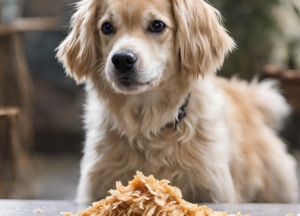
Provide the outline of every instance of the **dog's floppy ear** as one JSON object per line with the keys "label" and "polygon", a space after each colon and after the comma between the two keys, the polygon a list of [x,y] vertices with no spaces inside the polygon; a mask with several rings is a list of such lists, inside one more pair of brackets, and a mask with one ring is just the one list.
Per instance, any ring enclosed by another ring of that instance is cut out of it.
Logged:
{"label": "dog's floppy ear", "polygon": [[57,56],[58,60],[62,63],[65,69],[67,74],[75,79],[79,83],[86,77],[91,70],[97,59],[97,42],[95,39],[97,34],[96,27],[96,19],[99,0],[82,0],[76,4],[77,12],[73,16],[71,20],[71,31],[67,38],[63,41],[57,49],[58,51]]}
{"label": "dog's floppy ear", "polygon": [[232,38],[228,35],[226,30],[221,23],[221,16],[219,12],[209,4],[203,0],[171,0],[173,4],[175,18],[178,26],[176,37],[177,51],[178,49],[181,61],[182,71],[188,74],[205,76],[204,75],[212,72],[216,72],[223,64],[224,59],[227,54],[234,49],[235,44]]}

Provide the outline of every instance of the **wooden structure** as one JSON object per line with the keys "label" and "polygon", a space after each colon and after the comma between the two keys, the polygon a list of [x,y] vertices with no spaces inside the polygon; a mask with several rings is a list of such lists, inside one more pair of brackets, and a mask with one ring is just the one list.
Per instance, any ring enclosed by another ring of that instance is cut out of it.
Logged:
{"label": "wooden structure", "polygon": [[31,31],[57,30],[61,28],[61,18],[57,17],[42,17],[38,18],[20,18],[8,24],[4,24],[0,25],[0,34],[1,36],[6,35],[11,35],[11,34],[24,32]]}
{"label": "wooden structure", "polygon": [[274,65],[268,65],[264,67],[263,72],[264,76],[274,78],[280,81],[282,90],[284,95],[293,108],[294,112],[300,115],[300,70],[289,70],[283,67],[278,66]]}
{"label": "wooden structure", "polygon": [[32,174],[32,170],[30,165],[29,154],[33,147],[33,139],[34,135],[33,124],[33,86],[27,63],[25,54],[23,48],[23,43],[22,32],[28,31],[57,30],[61,28],[61,24],[60,19],[56,17],[30,18],[21,18],[24,4],[24,0],[0,0],[0,93],[0,198],[9,198],[15,191],[20,190],[19,186],[26,188],[30,187],[30,179]]}
{"label": "wooden structure", "polygon": [[28,158],[27,152],[22,144],[21,137],[21,123],[20,125],[21,117],[21,113],[19,108],[12,107],[6,108],[0,107],[0,166],[0,198],[9,198],[14,188],[15,184],[22,182],[23,187],[25,184],[29,187],[29,178],[28,173],[31,173],[31,167]]}
{"label": "wooden structure", "polygon": [[56,30],[61,29],[61,23],[60,18],[55,17],[31,18],[20,18],[23,4],[21,0],[6,0],[9,1],[15,1],[14,7],[16,7],[15,11],[19,11],[19,14],[15,12],[15,17],[3,17],[4,21],[12,20],[12,22],[0,24],[0,102],[0,106],[11,106],[20,107],[21,117],[21,135],[23,144],[30,149],[33,147],[33,112],[32,103],[33,87],[23,48],[22,35],[21,33],[27,31]]}

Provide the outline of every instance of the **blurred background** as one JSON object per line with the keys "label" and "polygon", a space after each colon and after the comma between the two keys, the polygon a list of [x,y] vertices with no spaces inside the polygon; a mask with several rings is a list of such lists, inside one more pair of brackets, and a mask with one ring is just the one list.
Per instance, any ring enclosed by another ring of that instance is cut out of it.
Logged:
{"label": "blurred background", "polygon": [[[74,12],[72,4],[75,0],[0,0],[0,198],[29,199],[74,199],[76,192],[76,188],[79,177],[79,164],[82,153],[84,137],[81,120],[84,97],[83,86],[77,86],[73,80],[66,77],[62,68],[55,58],[55,49],[67,35],[69,30],[68,25],[70,18]],[[221,11],[225,20],[225,25],[236,42],[239,48],[226,60],[224,68],[220,71],[219,76],[231,77],[235,74],[250,81],[256,74],[262,79],[270,77],[280,80],[284,95],[295,110],[282,133],[291,153],[300,161],[300,31],[300,0],[210,0],[212,4]]]}

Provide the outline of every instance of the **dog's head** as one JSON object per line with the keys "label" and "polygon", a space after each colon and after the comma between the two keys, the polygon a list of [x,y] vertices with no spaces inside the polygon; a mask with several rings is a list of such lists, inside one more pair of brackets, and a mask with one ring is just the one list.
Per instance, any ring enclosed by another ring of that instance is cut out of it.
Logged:
{"label": "dog's head", "polygon": [[203,0],[81,0],[77,5],[78,10],[73,17],[71,24],[72,30],[69,35],[58,48],[58,58],[63,64],[68,74],[72,76],[79,82],[93,74],[98,74],[106,79],[116,92],[136,94],[154,89],[166,82],[173,76],[183,77],[203,75],[215,72],[222,66],[225,55],[234,48],[235,44],[221,24],[219,12]]}

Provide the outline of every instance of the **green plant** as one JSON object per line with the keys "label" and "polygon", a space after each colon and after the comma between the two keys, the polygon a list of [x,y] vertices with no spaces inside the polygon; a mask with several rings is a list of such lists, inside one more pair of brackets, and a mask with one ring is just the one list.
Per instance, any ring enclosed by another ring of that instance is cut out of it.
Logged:
{"label": "green plant", "polygon": [[287,65],[289,69],[296,69],[297,67],[297,58],[299,54],[297,51],[297,49],[300,45],[300,39],[296,38],[293,38],[287,45],[287,54],[288,52],[287,61]]}
{"label": "green plant", "polygon": [[[300,47],[300,39],[297,37],[287,38],[288,41],[286,47],[287,45],[287,58],[286,63],[289,69],[297,69],[297,58],[299,55],[300,54],[298,50]],[[292,9],[294,13],[299,19],[299,25],[298,27],[300,32],[300,12],[298,8],[294,3],[292,0],[288,0],[288,1],[281,0],[281,5],[284,7],[288,8],[292,8]],[[295,28],[297,28],[296,25]],[[298,66],[300,66],[299,64]]]}
{"label": "green plant", "polygon": [[299,18],[300,20],[300,12],[297,6],[290,0],[288,0],[290,3],[295,13]]}
{"label": "green plant", "polygon": [[279,4],[278,0],[221,0],[211,0],[212,5],[219,9],[224,17],[225,21],[225,25],[236,42],[239,48],[226,60],[224,67],[220,72],[221,76],[229,77],[233,74],[239,74],[239,76],[250,80],[255,74],[259,73],[262,67],[267,64],[275,42],[272,36],[275,34],[281,34],[281,33],[272,14],[272,7]]}

